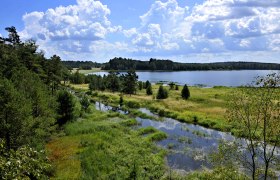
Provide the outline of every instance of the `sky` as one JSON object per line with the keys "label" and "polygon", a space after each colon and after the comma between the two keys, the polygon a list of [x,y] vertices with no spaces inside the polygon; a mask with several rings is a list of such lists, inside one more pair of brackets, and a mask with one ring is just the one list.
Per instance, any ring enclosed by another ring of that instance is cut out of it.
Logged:
{"label": "sky", "polygon": [[64,60],[86,60],[100,62],[108,62],[111,58],[120,57],[147,60],[151,58],[168,59],[180,62],[195,62],[199,63],[229,61],[248,61],[280,63],[280,0],[139,0],[60,0],[0,0],[0,36],[7,36],[4,27],[15,26],[22,40],[34,39],[47,58],[55,54],[60,56]]}

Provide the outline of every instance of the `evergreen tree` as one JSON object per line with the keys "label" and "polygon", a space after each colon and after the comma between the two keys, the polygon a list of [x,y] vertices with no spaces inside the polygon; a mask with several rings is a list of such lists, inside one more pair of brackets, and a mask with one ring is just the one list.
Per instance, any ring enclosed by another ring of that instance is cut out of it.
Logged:
{"label": "evergreen tree", "polygon": [[175,87],[176,92],[178,89],[179,91],[179,86],[177,84]]}
{"label": "evergreen tree", "polygon": [[47,82],[51,88],[52,94],[54,94],[54,92],[57,88],[60,83],[60,82],[62,79],[62,73],[63,75],[62,68],[63,70],[61,60],[59,56],[53,55],[48,62],[47,71]]}
{"label": "evergreen tree", "polygon": [[75,107],[74,99],[73,95],[68,92],[69,91],[63,90],[58,93],[57,101],[58,103],[58,112],[59,116],[58,123],[60,126],[64,124],[69,121],[73,120],[74,118],[74,105]]}
{"label": "evergreen tree", "polygon": [[30,130],[25,127],[29,125],[28,124],[29,120],[31,120],[31,104],[23,95],[16,91],[11,81],[5,79],[0,81],[0,138],[5,140],[6,149],[8,150],[12,149],[16,149],[27,142],[25,142],[26,138],[25,133]]}
{"label": "evergreen tree", "polygon": [[160,85],[157,95],[157,99],[164,99],[168,98],[168,93],[166,89],[161,85]]}
{"label": "evergreen tree", "polygon": [[84,95],[80,101],[82,108],[84,112],[88,112],[87,111],[90,105],[90,102],[86,95]]}
{"label": "evergreen tree", "polygon": [[123,89],[122,91],[127,94],[135,94],[137,89],[137,83],[138,77],[135,72],[134,70],[131,70],[126,73],[126,74],[122,76],[123,85]]}
{"label": "evergreen tree", "polygon": [[107,88],[111,90],[113,92],[115,92],[120,90],[120,81],[118,76],[118,72],[112,71],[110,71],[107,77]]}
{"label": "evergreen tree", "polygon": [[152,87],[150,84],[146,89],[146,94],[148,95],[152,95],[153,94]]}
{"label": "evergreen tree", "polygon": [[138,87],[140,91],[143,89],[143,82],[142,81],[138,81]]}
{"label": "evergreen tree", "polygon": [[145,89],[150,85],[152,84],[147,80],[145,83],[144,88]]}
{"label": "evergreen tree", "polygon": [[185,84],[181,92],[181,97],[184,99],[188,99],[190,96],[190,92],[187,85]]}

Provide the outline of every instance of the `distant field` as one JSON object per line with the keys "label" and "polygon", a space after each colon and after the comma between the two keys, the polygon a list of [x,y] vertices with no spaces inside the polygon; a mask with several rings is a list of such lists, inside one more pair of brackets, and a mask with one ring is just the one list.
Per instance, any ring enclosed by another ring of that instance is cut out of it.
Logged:
{"label": "distant field", "polygon": [[[94,73],[92,72],[97,72],[101,71],[101,68],[93,68],[90,70],[79,70],[79,73],[83,74]],[[74,68],[72,71],[72,73],[76,72],[78,69],[79,68]]]}
{"label": "distant field", "polygon": [[[162,100],[154,100],[159,87],[159,85],[152,85],[154,95],[150,96],[146,95],[145,89],[138,91],[136,95],[124,95],[124,101],[127,102],[131,101],[135,103],[142,107],[146,107],[155,112],[159,113],[160,111],[166,116],[171,117],[184,122],[194,123],[195,120],[199,124],[203,126],[225,131],[236,131],[230,124],[227,119],[226,114],[228,97],[235,88],[225,87],[204,88],[194,87],[189,87],[191,96],[188,100],[183,100],[181,97],[181,92],[182,86],[180,86],[178,91],[174,90],[169,90],[169,98]],[[106,91],[104,92],[98,92],[98,96],[94,97],[97,100],[105,96],[109,102],[109,103],[118,104],[120,95],[120,93],[114,93]],[[88,90],[88,86],[86,83],[81,85],[72,85],[72,87],[82,90]],[[166,87],[167,89],[170,87]]]}

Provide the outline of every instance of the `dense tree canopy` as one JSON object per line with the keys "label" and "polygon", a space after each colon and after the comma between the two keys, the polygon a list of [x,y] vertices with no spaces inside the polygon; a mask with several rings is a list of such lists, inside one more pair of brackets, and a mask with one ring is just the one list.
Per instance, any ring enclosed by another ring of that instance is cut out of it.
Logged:
{"label": "dense tree canopy", "polygon": [[[68,70],[62,65],[60,57],[55,55],[48,59],[45,58],[43,53],[39,51],[37,45],[32,39],[25,42],[21,41],[15,27],[6,28],[9,34],[7,38],[0,38],[0,147],[0,179],[11,178],[33,178],[44,177],[43,162],[48,163],[44,160],[39,158],[45,154],[40,154],[38,150],[44,149],[44,144],[56,128],[57,107],[56,98],[57,91],[60,87],[61,80],[68,74]],[[27,162],[19,166],[11,163],[20,161],[23,160]],[[38,156],[31,157],[34,152],[38,152]],[[9,161],[11,164],[4,164]],[[35,148],[32,150],[28,147]],[[38,162],[37,164],[33,162]]]}
{"label": "dense tree canopy", "polygon": [[168,71],[173,71],[194,70],[280,70],[280,64],[272,63],[268,63],[246,62],[230,62],[208,63],[182,63],[174,62],[170,60],[166,60],[154,59],[152,58],[148,61],[144,61],[129,59],[120,57],[118,58],[114,58],[109,61],[109,62],[102,65],[102,69],[107,70],[128,70],[132,68],[136,70],[148,70],[155,71],[153,70]]}

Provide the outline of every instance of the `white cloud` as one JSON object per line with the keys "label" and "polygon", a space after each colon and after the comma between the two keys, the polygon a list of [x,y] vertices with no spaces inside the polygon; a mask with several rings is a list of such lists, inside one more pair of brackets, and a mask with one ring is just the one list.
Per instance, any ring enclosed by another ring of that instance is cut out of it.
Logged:
{"label": "white cloud", "polygon": [[112,30],[111,24],[107,17],[111,13],[107,6],[98,1],[90,0],[77,0],[77,4],[65,7],[61,6],[54,9],[49,9],[45,12],[34,12],[27,14],[23,16],[23,20],[25,23],[25,28],[22,33],[25,38],[45,39],[49,39],[53,41],[60,40],[67,40],[71,39],[76,40],[95,40],[104,39],[107,33]]}
{"label": "white cloud", "polygon": [[[119,24],[113,25],[110,21],[109,16],[111,12],[110,9],[99,1],[91,0],[77,0],[77,4],[64,7],[62,6],[42,12],[33,12],[23,16],[23,20],[25,24],[25,28],[20,34],[24,39],[31,38],[36,39],[42,49],[46,49],[46,54],[51,55],[55,53],[69,59],[74,59],[69,57],[86,58],[94,57],[106,61],[110,58],[116,56],[147,56],[147,58],[164,56],[169,57],[186,57],[190,54],[203,54],[211,58],[217,58],[216,55],[210,56],[209,54],[235,53],[264,52],[280,52],[280,0],[268,0],[264,1],[256,0],[205,0],[202,4],[197,4],[192,7],[181,7],[176,0],[156,0],[147,11],[139,17],[141,21],[138,27],[133,27],[129,29],[123,29]],[[115,41],[108,38],[108,35],[117,37]],[[237,57],[247,58],[253,60],[248,56],[240,56]]]}
{"label": "white cloud", "polygon": [[124,30],[123,31],[124,35],[127,37],[132,37],[132,36],[137,34],[137,32],[136,28],[130,28],[132,29]]}
{"label": "white cloud", "polygon": [[[280,33],[280,1],[270,0],[263,2],[252,0],[208,0],[191,8],[187,7],[180,7],[176,0],[168,0],[165,2],[159,1],[155,1],[147,12],[140,17],[141,21],[141,26],[133,31],[133,35],[130,36],[132,44],[136,45],[139,51],[150,49],[148,55],[165,54],[169,53],[175,55],[185,55],[189,53],[215,53],[241,51],[262,51],[271,50],[278,51],[279,39],[271,39],[271,35]],[[150,28],[157,24],[157,33]]]}

